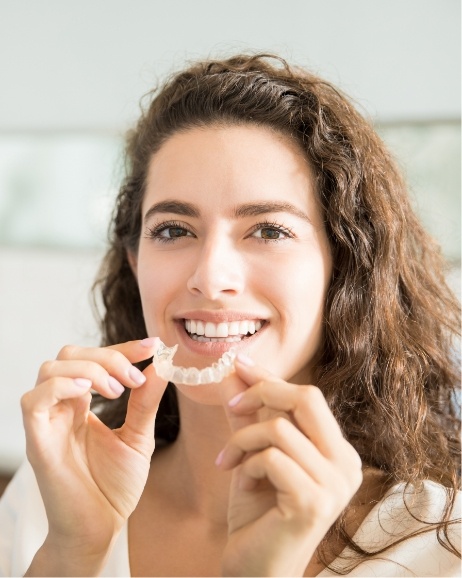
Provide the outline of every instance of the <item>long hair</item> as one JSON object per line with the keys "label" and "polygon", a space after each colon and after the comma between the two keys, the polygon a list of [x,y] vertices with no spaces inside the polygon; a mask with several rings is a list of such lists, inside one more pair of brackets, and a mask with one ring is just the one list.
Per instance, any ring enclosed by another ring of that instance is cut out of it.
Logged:
{"label": "long hair", "polygon": [[[127,251],[136,251],[141,231],[141,207],[149,161],[166,140],[175,133],[195,127],[244,124],[271,128],[297,142],[313,169],[333,258],[333,273],[327,295],[324,314],[324,336],[317,359],[316,384],[322,390],[345,435],[359,453],[365,465],[380,469],[389,484],[403,482],[417,486],[426,478],[444,484],[450,497],[459,484],[459,422],[454,394],[460,382],[456,366],[454,337],[459,335],[459,304],[446,285],[444,263],[437,245],[422,228],[411,207],[405,185],[388,150],[367,120],[357,112],[349,99],[327,81],[271,55],[239,55],[228,59],[199,62],[173,76],[159,89],[153,91],[135,129],[128,135],[126,151],[126,178],[119,192],[111,232],[110,245],[96,287],[100,289],[105,310],[101,322],[104,345],[147,337],[137,284],[127,259]],[[174,388],[170,384],[159,409],[155,437],[173,441],[180,426]],[[124,423],[128,391],[118,400],[100,402],[100,418],[113,428]],[[337,531],[352,545],[339,521]],[[446,530],[444,519],[438,528]]]}

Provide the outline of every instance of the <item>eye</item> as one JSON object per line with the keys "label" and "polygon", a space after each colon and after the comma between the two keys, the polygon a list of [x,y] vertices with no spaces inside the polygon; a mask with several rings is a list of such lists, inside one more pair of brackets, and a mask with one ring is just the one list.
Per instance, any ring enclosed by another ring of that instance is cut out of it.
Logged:
{"label": "eye", "polygon": [[251,236],[268,242],[275,241],[275,242],[284,240],[290,238],[294,236],[290,230],[283,226],[275,223],[258,223],[254,228]]}
{"label": "eye", "polygon": [[263,227],[255,232],[254,236],[259,237],[266,240],[276,240],[280,239],[283,233],[279,230],[275,228],[265,227]]}
{"label": "eye", "polygon": [[192,232],[181,224],[174,222],[165,222],[154,226],[146,231],[146,237],[164,242],[172,242],[183,237],[190,237],[194,236]]}
{"label": "eye", "polygon": [[181,227],[166,227],[158,231],[158,237],[167,238],[171,239],[176,238],[182,237],[190,235],[190,232],[185,229]]}

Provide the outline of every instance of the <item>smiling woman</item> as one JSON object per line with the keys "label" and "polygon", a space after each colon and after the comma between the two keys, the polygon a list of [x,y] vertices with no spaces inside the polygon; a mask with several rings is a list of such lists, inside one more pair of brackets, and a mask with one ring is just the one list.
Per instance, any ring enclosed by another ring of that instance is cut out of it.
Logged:
{"label": "smiling woman", "polygon": [[459,572],[459,422],[453,401],[459,378],[453,357],[453,337],[458,331],[458,304],[444,282],[440,253],[413,214],[402,179],[380,138],[334,86],[275,57],[240,55],[227,60],[200,62],[174,76],[157,92],[127,141],[127,174],[117,200],[110,246],[96,286],[103,298],[102,348],[63,347],[55,361],[42,364],[36,386],[22,401],[30,466],[23,466],[0,505],[0,523],[15,540],[0,543],[0,567],[7,574],[48,575],[270,576],[399,575],[456,576]]}

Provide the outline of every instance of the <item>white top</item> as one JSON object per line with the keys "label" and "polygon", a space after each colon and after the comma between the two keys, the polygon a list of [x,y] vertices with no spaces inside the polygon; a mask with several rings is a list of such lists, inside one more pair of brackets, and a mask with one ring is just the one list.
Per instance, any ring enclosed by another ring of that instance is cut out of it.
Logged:
{"label": "white top", "polygon": [[[47,534],[47,520],[43,504],[33,471],[29,463],[25,462],[18,471],[0,501],[0,576],[23,576]],[[365,561],[351,571],[350,576],[365,577],[402,577],[406,576],[461,577],[461,560],[449,552],[438,543],[435,531],[408,539],[372,560]],[[403,503],[403,484],[393,487],[384,500],[372,509],[361,525],[354,538],[364,548],[378,548],[423,526],[411,517]],[[445,503],[444,487],[427,480],[422,491],[409,499],[412,512],[425,520],[437,520]],[[127,529],[125,525],[110,554],[102,576],[125,577],[130,576]],[[461,541],[461,527],[459,523],[451,526],[450,535],[453,543],[459,549]],[[460,518],[461,498],[460,492],[453,514],[454,519]],[[319,577],[332,577],[338,575],[325,569]],[[341,559],[337,559],[333,564],[342,565]]]}

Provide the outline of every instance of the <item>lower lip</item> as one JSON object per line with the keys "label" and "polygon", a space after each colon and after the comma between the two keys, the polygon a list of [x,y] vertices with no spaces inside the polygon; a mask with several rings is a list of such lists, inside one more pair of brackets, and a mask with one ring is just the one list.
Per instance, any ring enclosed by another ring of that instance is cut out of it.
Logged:
{"label": "lower lip", "polygon": [[266,328],[269,322],[264,323],[263,327],[251,336],[244,338],[240,341],[234,342],[227,342],[223,341],[217,342],[200,342],[192,339],[187,332],[182,321],[178,321],[177,324],[181,345],[196,355],[200,355],[206,357],[218,358],[231,349],[242,350],[250,346],[260,335]]}

